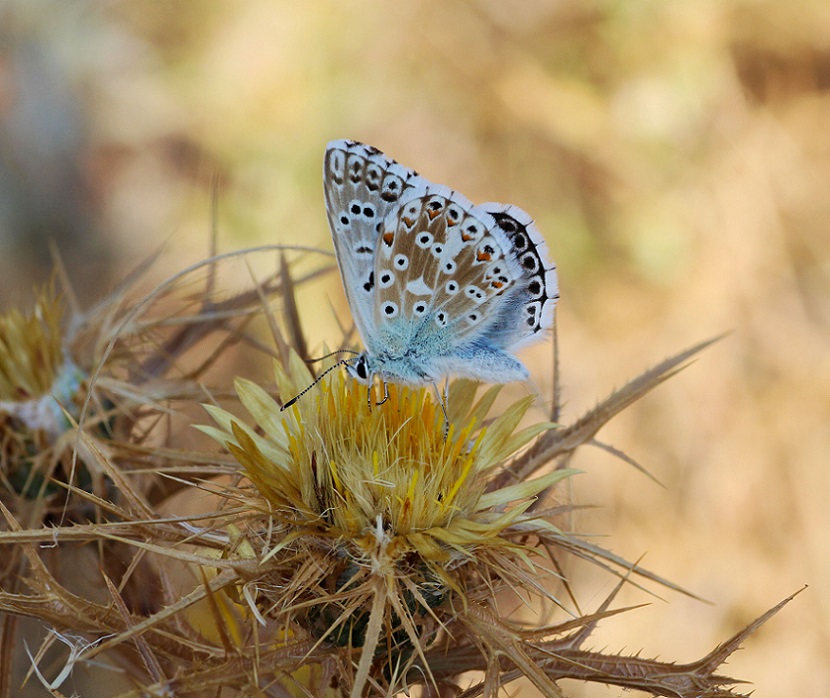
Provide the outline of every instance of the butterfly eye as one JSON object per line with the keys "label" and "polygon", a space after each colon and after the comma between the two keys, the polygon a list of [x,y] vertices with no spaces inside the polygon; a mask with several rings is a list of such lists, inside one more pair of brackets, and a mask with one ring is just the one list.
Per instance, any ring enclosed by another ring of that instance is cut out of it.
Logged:
{"label": "butterfly eye", "polygon": [[370,219],[375,217],[375,208],[372,204],[368,203],[364,203],[362,211],[363,216]]}
{"label": "butterfly eye", "polygon": [[379,288],[388,288],[393,285],[395,280],[395,276],[392,272],[388,271],[381,271],[378,276]]}
{"label": "butterfly eye", "polygon": [[369,376],[369,371],[367,362],[365,356],[361,355],[355,365],[351,367],[355,375],[360,379],[364,381],[368,380]]}
{"label": "butterfly eye", "polygon": [[440,327],[445,327],[447,324],[447,318],[446,313],[442,311],[436,314],[435,319],[435,323]]}
{"label": "butterfly eye", "polygon": [[382,306],[382,312],[385,317],[389,319],[393,318],[397,316],[399,311],[397,304],[391,301],[386,301]]}
{"label": "butterfly eye", "polygon": [[427,307],[424,302],[417,302],[413,308],[414,315],[420,316],[424,315],[426,311]]}
{"label": "butterfly eye", "polygon": [[350,224],[350,218],[345,212],[340,214],[340,223],[344,226],[349,226]]}
{"label": "butterfly eye", "polygon": [[445,274],[449,274],[455,272],[457,268],[456,264],[453,260],[449,260],[443,265],[442,270]]}
{"label": "butterfly eye", "polygon": [[454,295],[458,292],[459,288],[458,283],[453,280],[447,282],[445,286],[446,293],[450,295]]}

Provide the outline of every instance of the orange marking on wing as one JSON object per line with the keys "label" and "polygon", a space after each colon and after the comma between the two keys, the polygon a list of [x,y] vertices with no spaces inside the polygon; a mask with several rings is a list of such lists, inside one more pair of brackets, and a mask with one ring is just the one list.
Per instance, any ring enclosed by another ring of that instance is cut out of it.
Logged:
{"label": "orange marking on wing", "polygon": [[382,237],[383,241],[387,246],[391,246],[393,242],[394,238],[394,233],[388,231],[384,233]]}
{"label": "orange marking on wing", "polygon": [[477,255],[477,261],[483,262],[484,261],[490,261],[492,256],[488,253],[484,252],[478,252]]}

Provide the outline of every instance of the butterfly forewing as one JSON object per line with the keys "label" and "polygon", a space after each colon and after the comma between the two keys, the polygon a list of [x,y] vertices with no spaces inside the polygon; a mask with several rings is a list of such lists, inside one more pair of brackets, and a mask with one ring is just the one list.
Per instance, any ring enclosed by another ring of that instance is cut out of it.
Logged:
{"label": "butterfly forewing", "polygon": [[377,283],[375,318],[378,325],[402,316],[413,319],[411,330],[414,335],[432,315],[435,308],[443,302],[441,262],[446,253],[449,227],[445,214],[451,191],[447,190],[436,193],[439,188],[431,185],[426,192],[402,201],[399,207],[388,215],[379,243],[375,263],[375,276]]}
{"label": "butterfly forewing", "polygon": [[415,172],[389,159],[376,149],[353,141],[339,140],[329,143],[325,154],[323,179],[327,212],[338,263],[346,293],[358,330],[365,342],[372,331],[375,281],[373,274],[375,252],[381,227],[386,216],[397,204],[406,191],[421,182]]}

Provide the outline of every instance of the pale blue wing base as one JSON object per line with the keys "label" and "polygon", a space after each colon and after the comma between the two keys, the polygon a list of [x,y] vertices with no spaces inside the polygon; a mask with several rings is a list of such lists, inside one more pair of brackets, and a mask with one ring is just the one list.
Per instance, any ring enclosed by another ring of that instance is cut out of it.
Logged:
{"label": "pale blue wing base", "polygon": [[378,372],[388,379],[408,384],[431,384],[447,376],[464,377],[490,382],[503,383],[528,379],[529,374],[525,366],[511,354],[496,345],[485,335],[460,344],[436,327],[428,318],[424,318],[423,324],[418,325],[403,319],[387,324],[381,331],[378,351],[372,352],[367,361],[372,372]]}
{"label": "pale blue wing base", "polygon": [[461,378],[469,378],[480,381],[496,383],[504,383],[527,380],[529,376],[528,370],[518,359],[504,351],[490,346],[474,345],[470,345],[457,348],[451,355],[436,358],[433,362],[432,368],[437,369],[439,376],[451,376]]}
{"label": "pale blue wing base", "polygon": [[366,356],[366,370],[372,374],[377,373],[386,380],[411,385],[431,385],[447,377],[464,378],[493,383],[504,383],[527,380],[529,376],[528,370],[518,359],[503,351],[489,347],[465,347],[450,355],[439,357],[430,357],[429,361],[419,361],[412,357],[389,357],[382,354]]}

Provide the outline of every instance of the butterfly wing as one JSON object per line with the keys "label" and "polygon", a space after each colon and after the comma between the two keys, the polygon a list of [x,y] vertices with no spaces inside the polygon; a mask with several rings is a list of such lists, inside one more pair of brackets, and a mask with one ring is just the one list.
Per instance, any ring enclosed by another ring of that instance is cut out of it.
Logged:
{"label": "butterfly wing", "polygon": [[527,370],[510,352],[541,337],[552,326],[554,306],[558,295],[555,267],[549,262],[545,243],[527,214],[517,207],[500,204],[472,205],[467,199],[446,187],[433,184],[369,146],[352,141],[333,141],[327,148],[324,164],[324,183],[327,211],[341,274],[355,322],[376,369],[402,382],[428,382],[450,373],[501,382],[526,378]]}
{"label": "butterfly wing", "polygon": [[495,345],[513,351],[545,337],[548,330],[553,327],[555,306],[559,297],[558,280],[555,264],[551,261],[546,243],[529,215],[517,206],[497,203],[487,203],[477,206],[477,212],[482,211],[481,217],[492,222],[510,242],[504,254],[519,267],[518,278],[493,310],[495,318],[488,328],[486,334],[488,341]]}
{"label": "butterfly wing", "polygon": [[527,214],[517,207],[491,203],[473,207],[464,197],[440,185],[427,184],[423,192],[414,189],[385,220],[375,259],[374,277],[377,285],[373,321],[398,353],[406,350],[424,374],[435,377],[449,373],[499,381],[515,380],[526,377],[526,368],[509,353],[539,338],[552,326],[554,305],[558,295],[555,267],[548,261],[546,245]]}
{"label": "butterfly wing", "polygon": [[368,346],[373,329],[374,283],[373,271],[375,250],[382,222],[390,211],[397,207],[402,196],[421,181],[415,172],[388,158],[375,148],[355,141],[337,140],[329,143],[325,152],[323,179],[327,214],[344,287],[355,322],[364,344]]}
{"label": "butterfly wing", "polygon": [[[374,277],[377,287],[374,310],[374,323],[380,327],[391,324],[409,328],[409,336],[402,338],[405,343],[414,337],[429,331],[429,321],[434,321],[436,313],[452,296],[443,290],[446,274],[442,273],[442,261],[448,259],[447,250],[455,228],[471,205],[466,199],[439,185],[428,184],[421,190],[413,190],[385,220],[375,259]],[[438,328],[447,326],[439,321]],[[397,318],[407,320],[403,324]]]}

